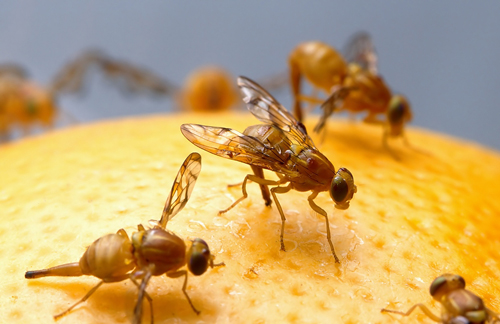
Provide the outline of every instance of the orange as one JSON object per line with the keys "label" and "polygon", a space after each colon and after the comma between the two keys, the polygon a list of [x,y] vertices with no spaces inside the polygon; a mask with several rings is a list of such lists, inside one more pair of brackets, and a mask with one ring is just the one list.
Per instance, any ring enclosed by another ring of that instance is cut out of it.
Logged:
{"label": "orange", "polygon": [[[155,323],[278,323],[433,323],[417,309],[410,317],[379,313],[383,307],[405,311],[414,304],[422,301],[438,315],[441,307],[428,295],[429,285],[436,276],[448,272],[463,275],[469,289],[482,297],[490,308],[500,311],[500,241],[499,236],[500,198],[500,154],[475,144],[422,130],[410,128],[407,133],[410,142],[426,154],[412,150],[395,140],[389,143],[401,160],[396,160],[382,148],[380,127],[345,121],[330,121],[325,141],[319,147],[336,167],[347,167],[352,173],[358,188],[348,211],[335,210],[327,193],[321,193],[315,201],[330,215],[332,239],[341,263],[335,264],[326,240],[324,219],[313,212],[307,204],[307,193],[290,192],[279,197],[287,217],[285,232],[286,253],[279,250],[280,215],[274,206],[265,208],[257,184],[249,184],[249,198],[223,216],[217,216],[217,211],[226,208],[242,194],[239,188],[227,188],[227,184],[240,182],[250,170],[249,166],[202,152],[202,171],[188,205],[168,224],[168,228],[186,240],[199,237],[207,241],[217,262],[224,261],[227,266],[209,270],[200,277],[189,276],[187,291],[201,313],[198,317],[190,308],[181,290],[183,280],[153,276],[147,290],[153,299]],[[29,280],[24,279],[25,271],[78,261],[88,245],[101,236],[124,228],[130,235],[138,224],[146,224],[151,219],[158,219],[179,167],[189,152],[200,151],[180,134],[179,125],[186,122],[229,127],[239,130],[258,122],[249,114],[231,113],[204,115],[190,113],[110,121],[64,129],[0,147],[0,208],[2,215],[0,257],[2,261],[0,303],[2,307],[0,322],[19,323],[51,323],[53,315],[63,311],[86,294],[99,281],[93,277],[51,277]],[[129,281],[104,285],[87,301],[57,322],[62,323],[131,323],[138,289]],[[145,305],[143,323],[149,322],[149,307]],[[315,121],[305,124],[311,129]]]}

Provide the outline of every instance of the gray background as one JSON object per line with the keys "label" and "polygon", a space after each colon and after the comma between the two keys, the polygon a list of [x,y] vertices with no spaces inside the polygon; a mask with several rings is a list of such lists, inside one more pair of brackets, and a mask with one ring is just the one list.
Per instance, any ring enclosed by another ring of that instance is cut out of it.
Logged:
{"label": "gray background", "polygon": [[[500,2],[496,1],[289,1],[152,1],[55,1],[26,1],[4,2],[0,5],[0,62],[16,62],[25,65],[34,80],[46,85],[62,66],[81,51],[92,47],[101,48],[111,56],[139,64],[178,84],[195,68],[208,64],[222,65],[234,75],[244,75],[257,79],[286,70],[286,58],[291,49],[301,41],[317,39],[341,48],[350,35],[359,30],[368,30],[373,36],[379,57],[379,70],[389,85],[396,91],[404,93],[410,98],[414,112],[414,125],[469,139],[500,149],[498,125],[500,118]],[[172,101],[149,97],[124,96],[96,73],[85,96],[64,96],[59,104],[83,122],[119,116],[172,111]],[[277,98],[288,107],[291,101],[288,89],[278,93]]]}

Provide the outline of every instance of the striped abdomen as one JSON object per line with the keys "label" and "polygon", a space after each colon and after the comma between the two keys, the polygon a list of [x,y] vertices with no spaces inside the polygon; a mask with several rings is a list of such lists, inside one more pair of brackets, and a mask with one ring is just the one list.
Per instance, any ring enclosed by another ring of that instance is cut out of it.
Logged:
{"label": "striped abdomen", "polygon": [[101,279],[106,282],[118,281],[123,280],[123,276],[132,271],[136,266],[133,253],[133,246],[128,238],[118,234],[108,234],[98,239],[91,244],[81,258],[79,264],[83,273],[87,275],[92,275]]}

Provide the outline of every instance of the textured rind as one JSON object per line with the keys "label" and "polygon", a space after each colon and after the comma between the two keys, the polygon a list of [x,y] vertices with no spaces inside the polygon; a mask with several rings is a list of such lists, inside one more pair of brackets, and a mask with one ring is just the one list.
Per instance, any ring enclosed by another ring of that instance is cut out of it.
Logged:
{"label": "textured rind", "polygon": [[[279,251],[280,218],[275,206],[266,209],[256,184],[249,184],[249,198],[223,216],[217,216],[217,210],[225,208],[242,193],[238,188],[227,189],[226,184],[239,182],[251,170],[248,166],[202,152],[203,167],[195,189],[185,209],[167,226],[183,239],[201,237],[208,243],[218,262],[223,260],[227,266],[209,270],[202,276],[189,278],[188,293],[201,313],[198,317],[191,309],[181,291],[182,280],[154,276],[147,290],[154,301],[155,323],[189,323],[193,322],[246,323],[399,323],[400,316],[379,313],[383,307],[406,311],[413,303],[424,302],[439,315],[439,307],[429,296],[429,285],[436,276],[448,272],[461,274],[467,282],[467,288],[481,296],[490,308],[500,310],[500,241],[498,237],[498,218],[500,214],[500,155],[478,145],[421,130],[409,129],[407,136],[412,145],[425,153],[409,149],[396,140],[389,143],[401,160],[396,160],[382,148],[382,129],[356,122],[330,121],[324,142],[313,136],[320,149],[336,167],[347,167],[353,174],[358,189],[347,211],[335,210],[327,193],[322,193],[315,201],[329,213],[333,242],[342,264],[335,264],[327,243],[323,219],[309,208],[305,193],[292,192],[278,196],[286,214],[285,241],[288,252]],[[0,210],[2,214],[0,257],[3,265],[0,280],[0,322],[21,323],[51,323],[53,315],[62,311],[85,295],[99,281],[94,277],[24,279],[24,272],[79,260],[86,247],[99,237],[124,227],[130,235],[139,223],[147,225],[149,219],[158,219],[180,164],[190,152],[200,151],[185,139],[178,129],[183,122],[229,127],[243,132],[246,126],[259,123],[248,114],[228,114],[219,115],[182,114],[110,121],[70,128],[0,146]],[[130,282],[104,284],[88,301],[61,319],[57,323],[131,322],[138,289]],[[432,322],[416,310],[404,323]],[[310,130],[316,121],[312,120],[305,124]],[[144,323],[150,320],[146,305]]]}

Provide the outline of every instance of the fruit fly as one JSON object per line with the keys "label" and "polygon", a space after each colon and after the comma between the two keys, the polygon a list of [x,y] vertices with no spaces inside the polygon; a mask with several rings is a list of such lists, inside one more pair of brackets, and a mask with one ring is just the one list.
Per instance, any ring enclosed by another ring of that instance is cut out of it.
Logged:
{"label": "fruit fly", "polygon": [[187,78],[182,89],[178,92],[177,97],[180,107],[184,108],[188,110],[210,112],[222,111],[227,110],[234,106],[238,98],[238,94],[231,75],[223,68],[215,66],[208,66],[194,70]]}
{"label": "fruit fly", "polygon": [[[76,306],[85,301],[104,283],[117,282],[129,279],[139,288],[138,298],[134,311],[134,323],[141,323],[143,298],[147,299],[150,305],[152,323],[153,319],[152,299],[146,292],[147,285],[151,277],[165,274],[171,278],[185,277],[182,290],[195,314],[200,313],[194,306],[186,291],[188,275],[188,271],[197,276],[202,274],[210,267],[218,266],[223,264],[213,264],[214,257],[210,252],[208,245],[204,240],[198,238],[194,239],[188,249],[182,239],[172,232],[166,230],[167,223],[172,218],[185,206],[191,194],[201,169],[201,156],[197,153],[191,153],[186,159],[179,170],[159,221],[151,221],[152,229],[145,229],[143,225],[138,225],[138,230],[129,238],[125,230],[121,229],[115,234],[108,234],[98,239],[89,246],[81,258],[79,262],[65,264],[46,269],[29,271],[25,272],[25,278],[31,279],[49,276],[73,276],[92,275],[102,280],[80,300],[63,312],[54,316],[55,320],[65,315]],[[186,263],[188,270],[180,270]]]}
{"label": "fruit fly", "polygon": [[[347,209],[352,198],[357,189],[352,175],[346,168],[341,168],[336,172],[332,163],[315,146],[312,140],[308,135],[303,124],[299,122],[275,99],[265,90],[255,82],[245,77],[239,77],[237,83],[243,95],[243,99],[251,113],[264,124],[249,127],[242,133],[229,128],[206,126],[194,124],[185,124],[181,125],[181,131],[186,138],[195,145],[209,152],[219,156],[248,164],[252,167],[254,174],[247,175],[242,183],[242,190],[243,196],[226,209],[219,212],[221,214],[227,212],[247,197],[246,184],[250,180],[260,185],[266,206],[271,204],[268,186],[275,186],[269,190],[281,216],[282,223],[280,237],[281,250],[285,250],[283,239],[285,222],[286,218],[282,208],[277,198],[277,194],[283,194],[293,189],[301,192],[312,191],[308,199],[310,207],[316,212],[325,217],[328,242],[336,262],[339,262],[331,238],[328,216],[326,212],[313,201],[320,192],[328,191],[337,209]],[[280,177],[278,181],[269,180],[264,178],[263,169],[274,171]],[[285,187],[280,186],[289,183]]]}
{"label": "fruit fly", "polygon": [[[228,110],[236,106],[237,101],[239,100],[240,96],[232,77],[230,73],[221,67],[215,66],[208,66],[196,69],[187,77],[182,88],[178,92],[176,96],[178,102],[181,108],[194,111],[203,112],[216,112]],[[288,82],[286,76],[282,74],[276,74],[260,81],[267,87],[273,89],[278,89]]]}
{"label": "fruit fly", "polygon": [[[0,140],[7,140],[12,132],[16,127],[20,127],[26,135],[34,125],[40,124],[45,128],[52,128],[59,113],[59,109],[56,104],[58,97],[63,94],[70,94],[82,92],[85,75],[91,68],[96,67],[126,92],[147,92],[155,94],[166,95],[173,93],[175,88],[170,84],[147,70],[132,65],[125,62],[113,60],[99,51],[92,50],[84,53],[63,67],[50,84],[46,86],[42,86],[28,79],[26,71],[20,66],[13,64],[0,65]],[[71,122],[76,120],[66,112]]]}
{"label": "fruit fly", "polygon": [[[357,34],[349,40],[345,53],[348,62],[335,49],[324,43],[315,41],[299,44],[291,53],[289,57],[290,75],[291,83],[294,96],[294,113],[300,121],[303,117],[301,101],[307,101],[321,105],[323,114],[313,131],[319,132],[324,128],[327,119],[333,112],[345,110],[354,113],[368,112],[364,122],[383,125],[384,129],[383,138],[383,145],[390,151],[387,141],[389,137],[397,137],[402,136],[405,142],[404,131],[404,125],[412,119],[411,107],[407,99],[401,95],[394,95],[381,77],[377,73],[377,56],[370,37],[367,33],[362,32]],[[301,94],[300,86],[302,76],[316,88],[325,92],[329,97],[324,101],[316,97],[305,96]]]}
{"label": "fruit fly", "polygon": [[482,299],[470,291],[465,288],[465,281],[461,276],[452,274],[443,274],[435,279],[430,286],[430,293],[433,298],[442,304],[442,309],[440,317],[434,314],[424,305],[420,303],[413,306],[406,312],[386,309],[382,309],[382,312],[395,313],[405,316],[409,316],[416,308],[420,308],[429,318],[436,322],[447,324],[472,324],[500,323],[500,318],[498,314],[487,308],[484,304]]}

